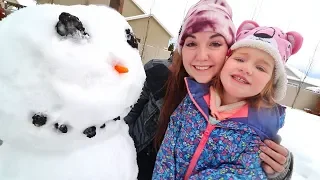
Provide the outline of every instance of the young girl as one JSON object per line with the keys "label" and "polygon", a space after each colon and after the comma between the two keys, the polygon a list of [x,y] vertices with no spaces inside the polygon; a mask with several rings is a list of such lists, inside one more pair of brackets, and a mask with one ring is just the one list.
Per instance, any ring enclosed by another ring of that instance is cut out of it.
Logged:
{"label": "young girl", "polygon": [[[207,84],[201,84],[192,78],[185,78],[188,94],[171,116],[170,123],[158,154],[153,176],[153,179],[268,179],[261,167],[261,161],[259,157],[259,147],[264,139],[275,139],[277,132],[284,125],[285,107],[275,104],[285,96],[287,82],[284,65],[288,58],[300,50],[302,43],[302,36],[295,32],[283,33],[280,29],[273,27],[260,27],[254,21],[245,21],[238,29],[236,43],[230,47],[231,52],[219,76],[208,93]],[[186,44],[193,42],[186,39]],[[209,68],[208,65],[201,68]]]}

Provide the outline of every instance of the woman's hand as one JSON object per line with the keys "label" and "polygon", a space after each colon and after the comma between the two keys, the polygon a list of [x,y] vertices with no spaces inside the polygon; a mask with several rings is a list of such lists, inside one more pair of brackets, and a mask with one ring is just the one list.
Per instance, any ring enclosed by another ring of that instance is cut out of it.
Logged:
{"label": "woman's hand", "polygon": [[265,140],[264,143],[268,146],[261,146],[260,148],[262,152],[261,154],[260,152],[260,157],[263,161],[262,168],[263,166],[264,171],[268,174],[280,173],[280,172],[284,171],[285,167],[283,166],[286,164],[288,153],[289,153],[287,149],[284,147],[270,140]]}

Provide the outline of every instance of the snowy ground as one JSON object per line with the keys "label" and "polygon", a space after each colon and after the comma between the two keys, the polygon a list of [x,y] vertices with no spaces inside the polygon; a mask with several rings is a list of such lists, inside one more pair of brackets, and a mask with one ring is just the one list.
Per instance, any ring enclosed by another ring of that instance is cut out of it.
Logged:
{"label": "snowy ground", "polygon": [[306,113],[300,110],[292,109],[288,107],[287,110],[287,114],[284,128],[280,130],[280,134],[282,137],[282,145],[286,146],[289,150],[293,152],[294,156],[294,171],[293,175],[292,180],[320,180],[320,144],[317,138],[320,138],[320,135],[316,132],[320,132],[320,117]]}
{"label": "snowy ground", "polygon": [[320,180],[320,143],[316,137],[320,138],[320,135],[316,132],[320,131],[320,117],[306,113],[300,110],[292,109],[288,107],[287,112],[286,120],[284,128],[280,130],[280,134],[282,137],[282,144],[294,153],[294,170],[292,180]]}

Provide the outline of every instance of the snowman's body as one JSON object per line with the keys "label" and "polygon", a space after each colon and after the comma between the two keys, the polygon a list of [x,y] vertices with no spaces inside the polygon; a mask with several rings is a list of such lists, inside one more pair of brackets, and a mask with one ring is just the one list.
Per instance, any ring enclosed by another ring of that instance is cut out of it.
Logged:
{"label": "snowman's body", "polygon": [[0,22],[0,119],[0,139],[4,141],[0,148],[0,180],[124,180],[132,180],[137,178],[138,170],[136,160],[136,154],[133,142],[128,133],[128,127],[123,120],[139,97],[145,79],[145,75],[137,47],[137,43],[130,27],[123,17],[117,12],[107,7],[99,6],[79,6],[40,5],[19,10]]}
{"label": "snowman's body", "polygon": [[106,137],[106,141],[68,153],[50,153],[36,152],[20,150],[4,144],[4,146],[0,148],[0,164],[1,180],[123,180],[131,180],[136,179],[138,171],[136,162],[134,145],[129,135],[127,126],[123,124],[123,121],[119,121],[121,124],[122,129],[118,129],[118,133],[112,137]]}

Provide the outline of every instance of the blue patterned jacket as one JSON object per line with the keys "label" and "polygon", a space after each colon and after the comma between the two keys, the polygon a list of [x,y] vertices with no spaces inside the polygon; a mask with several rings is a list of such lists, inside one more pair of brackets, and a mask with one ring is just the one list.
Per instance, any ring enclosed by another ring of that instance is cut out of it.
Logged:
{"label": "blue patterned jacket", "polygon": [[[261,161],[259,157],[259,147],[264,139],[269,139],[273,140],[284,123],[285,111],[285,107],[277,105],[272,108],[260,108],[259,110],[249,107],[247,109],[247,117],[232,117],[216,124],[210,124],[208,120],[209,118],[209,109],[207,103],[204,98],[209,93],[209,89],[207,85],[197,83],[197,82],[186,77],[186,82],[188,94],[171,116],[168,128],[158,154],[153,174],[153,179],[159,180],[186,179],[186,174],[190,163],[194,163],[194,168],[191,169],[187,179],[192,179],[196,180],[205,179],[210,179],[214,180],[219,179],[239,179],[243,180],[254,179],[268,179],[261,166]],[[197,157],[195,162],[191,162],[196,155]]]}

